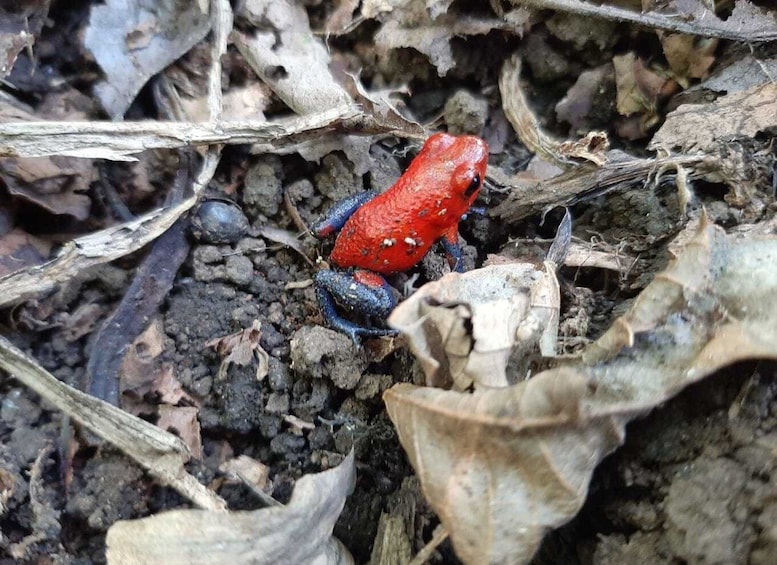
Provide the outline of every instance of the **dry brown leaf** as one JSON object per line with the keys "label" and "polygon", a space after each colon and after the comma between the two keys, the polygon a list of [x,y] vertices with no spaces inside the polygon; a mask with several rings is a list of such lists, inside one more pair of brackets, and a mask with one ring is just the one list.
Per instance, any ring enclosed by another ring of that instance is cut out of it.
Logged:
{"label": "dry brown leaf", "polygon": [[682,105],[668,115],[664,123],[654,136],[649,145],[649,149],[659,149],[670,150],[674,148],[681,148],[685,151],[693,150],[713,152],[720,142],[742,137],[754,137],[757,133],[777,124],[777,84],[768,82],[744,91],[723,96],[707,104],[690,104]]}
{"label": "dry brown leaf", "polygon": [[171,432],[182,439],[187,446],[192,457],[196,459],[202,459],[202,441],[200,427],[198,419],[199,408],[192,406],[186,406],[182,407],[167,405],[159,405],[159,418],[157,422],[157,426],[164,430]]}
{"label": "dry brown leaf", "polygon": [[247,485],[256,491],[263,491],[267,488],[269,480],[269,467],[266,465],[246,455],[241,455],[237,457],[230,459],[219,466],[219,471],[226,474],[230,478],[238,480]]}
{"label": "dry brown leaf", "polygon": [[662,47],[668,63],[676,79],[687,89],[690,79],[703,79],[707,74],[709,69],[715,61],[715,51],[719,41],[715,39],[703,39],[698,41],[694,36],[679,34],[668,34],[661,38]]}
{"label": "dry brown leaf", "polygon": [[[385,57],[393,49],[407,47],[415,49],[428,57],[440,76],[444,76],[456,63],[450,43],[452,38],[486,34],[495,29],[506,29],[520,32],[519,17],[518,13],[512,13],[512,21],[474,17],[466,14],[449,12],[452,0],[368,0],[362,2],[361,16],[366,19],[379,19],[382,23],[374,39],[379,56]],[[525,19],[528,20],[528,13],[521,12]]]}
{"label": "dry brown leaf", "polygon": [[527,354],[535,350],[546,331],[550,332],[554,344],[557,327],[552,323],[555,297],[555,311],[558,311],[558,285],[555,275],[555,266],[547,263],[541,270],[530,264],[509,263],[477,269],[464,274],[452,273],[424,286],[397,307],[389,317],[388,324],[408,336],[411,349],[418,359],[430,386],[453,386],[458,390],[466,390],[474,384],[478,387],[502,387],[522,379],[524,375],[506,375],[507,362],[516,348]]}
{"label": "dry brown leaf", "polygon": [[231,362],[240,366],[247,366],[256,361],[257,363],[256,376],[258,380],[262,380],[269,372],[269,354],[260,346],[261,328],[260,320],[254,320],[250,328],[207,342],[206,347],[214,347],[222,358],[217,377],[223,380]]}
{"label": "dry brown leaf", "polygon": [[122,398],[121,406],[133,415],[155,413],[159,404],[175,406],[181,401],[190,406],[199,406],[198,402],[183,390],[181,383],[175,377],[172,366],[166,363],[160,363],[159,357],[164,350],[165,334],[160,320],[156,319],[138,336],[127,350],[121,363],[120,376]]}
{"label": "dry brown leaf", "polygon": [[15,228],[0,237],[0,277],[21,269],[41,264],[46,260],[51,249],[51,243],[31,235],[18,228]]}
{"label": "dry brown leaf", "polygon": [[25,48],[31,49],[35,42],[35,36],[39,35],[42,28],[46,22],[49,10],[50,0],[27,0],[23,2],[4,3],[0,11],[0,78],[6,77],[12,70],[18,54]]}
{"label": "dry brown leaf", "polygon": [[399,384],[385,393],[386,407],[422,483],[425,495],[449,532],[456,552],[465,563],[525,563],[533,556],[545,532],[570,520],[583,504],[592,472],[599,461],[623,442],[626,423],[670,398],[685,387],[724,366],[745,359],[777,359],[777,305],[772,298],[777,291],[777,239],[773,234],[766,237],[729,236],[703,219],[698,232],[673,262],[639,295],[631,309],[576,360],[514,386],[468,394]]}
{"label": "dry brown leaf", "polygon": [[352,557],[340,542],[332,537],[332,530],[355,481],[354,457],[352,452],[339,466],[320,473],[303,476],[296,484],[291,500],[285,507],[275,507],[252,511],[237,511],[226,513],[192,510],[175,510],[139,520],[115,522],[107,533],[107,557],[109,565],[134,565],[160,563],[171,565],[273,565],[281,563],[304,565],[348,565],[353,563]]}
{"label": "dry brown leaf", "polygon": [[92,54],[106,76],[106,80],[95,87],[95,91],[106,111],[115,119],[121,119],[147,80],[184,54],[193,46],[205,37],[211,27],[207,8],[203,11],[201,3],[195,2],[180,3],[174,0],[164,0],[149,4],[139,0],[109,0],[104,4],[92,6],[89,23],[84,34],[84,45]]}
{"label": "dry brown leaf", "polygon": [[91,200],[85,193],[93,179],[93,167],[90,161],[53,156],[51,157],[20,159],[7,159],[3,161],[1,176],[10,193],[15,196],[36,204],[55,214],[63,214],[72,216],[79,220],[84,220],[89,216]]}
{"label": "dry brown leaf", "polygon": [[289,0],[248,0],[243,5],[241,15],[253,23],[258,29],[252,34],[233,32],[233,42],[251,67],[293,111],[302,115],[350,104],[351,100],[347,93],[335,80],[329,68],[330,56],[323,41],[312,33],[307,14],[303,6]]}
{"label": "dry brown leaf", "polygon": [[647,114],[651,117],[655,115],[658,101],[663,93],[667,79],[646,68],[643,62],[632,52],[613,57],[613,61],[617,91],[617,111],[624,116],[629,116],[636,113]]}

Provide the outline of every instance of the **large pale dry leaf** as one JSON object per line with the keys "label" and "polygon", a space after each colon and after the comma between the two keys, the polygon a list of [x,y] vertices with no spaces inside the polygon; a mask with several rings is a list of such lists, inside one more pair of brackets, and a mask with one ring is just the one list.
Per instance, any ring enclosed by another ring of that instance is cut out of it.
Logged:
{"label": "large pale dry leaf", "polygon": [[[473,386],[504,387],[512,382],[506,372],[507,362],[517,347],[528,356],[536,350],[553,317],[553,311],[558,309],[558,285],[553,264],[547,263],[541,270],[532,264],[509,263],[477,269],[464,274],[452,273],[424,286],[396,308],[388,319],[389,325],[408,336],[411,349],[418,359],[426,375],[426,382],[432,386],[453,386],[459,391]],[[554,342],[557,325],[551,328]],[[511,375],[520,380],[523,376]]]}
{"label": "large pale dry leaf", "polygon": [[[321,111],[353,104],[351,97],[335,78],[330,69],[330,58],[328,50],[322,39],[312,32],[306,11],[302,6],[290,1],[253,0],[245,3],[242,14],[259,28],[253,34],[243,33],[233,33],[233,41],[250,66],[272,90],[282,100],[296,113],[302,115],[311,115]],[[371,139],[352,135],[328,135],[297,144],[294,149],[308,161],[317,161],[332,151],[343,151],[354,164],[356,174],[364,174],[372,166],[369,151]],[[374,108],[365,108],[365,118],[374,118],[378,124],[385,124]],[[393,116],[386,124],[397,125],[397,117]],[[414,127],[411,122],[404,121],[404,130]]]}
{"label": "large pale dry leaf", "polygon": [[630,310],[576,360],[517,385],[467,394],[399,384],[385,393],[386,407],[422,483],[426,496],[450,533],[456,553],[467,563],[525,563],[533,556],[545,532],[570,520],[583,503],[592,472],[601,459],[623,442],[625,423],[660,404],[690,384],[724,366],[745,359],[777,359],[777,302],[777,237],[727,236],[721,229],[702,221],[699,230],[671,264],[641,293]]}
{"label": "large pale dry leaf", "polygon": [[232,37],[235,45],[252,68],[293,111],[302,115],[349,104],[352,100],[334,78],[329,68],[330,57],[326,47],[321,39],[312,33],[306,12],[303,6],[289,0],[249,0],[243,4],[242,14],[259,28],[252,35],[235,32]]}
{"label": "large pale dry leaf", "polygon": [[777,84],[767,82],[744,91],[726,95],[708,104],[688,104],[682,105],[668,115],[664,123],[651,140],[649,148],[670,150],[677,147],[687,150],[694,149],[710,153],[720,142],[743,137],[753,137],[759,132],[771,127],[777,126]]}
{"label": "large pale dry leaf", "polygon": [[226,513],[195,510],[176,510],[137,520],[116,522],[109,530],[107,536],[107,556],[109,565],[133,565],[162,563],[172,565],[273,565],[281,563],[304,565],[344,565],[353,563],[353,559],[345,548],[331,535],[334,525],[353,486],[355,475],[354,457],[352,452],[338,467],[319,473],[305,476],[297,481],[291,500],[285,507],[275,507],[252,511],[237,511]]}
{"label": "large pale dry leaf", "polygon": [[105,5],[95,5],[91,11],[89,24],[85,30],[84,44],[91,52],[106,76],[106,81],[96,86],[95,90],[104,108],[115,119],[121,119],[139,91],[149,79],[185,53],[198,42],[203,39],[210,29],[210,21],[207,11],[203,12],[200,3],[171,0],[108,0]]}

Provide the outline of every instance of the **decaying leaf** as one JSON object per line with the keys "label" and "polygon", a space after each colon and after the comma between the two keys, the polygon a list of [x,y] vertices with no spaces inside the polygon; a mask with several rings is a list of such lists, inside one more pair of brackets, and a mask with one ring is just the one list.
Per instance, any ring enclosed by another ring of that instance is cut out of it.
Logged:
{"label": "decaying leaf", "polygon": [[753,137],[759,132],[771,127],[777,126],[777,85],[772,82],[767,82],[744,91],[726,95],[708,104],[690,104],[682,105],[668,115],[664,123],[654,136],[648,148],[670,150],[676,147],[707,152],[712,152],[720,142],[743,137]]}
{"label": "decaying leaf", "polygon": [[291,500],[285,507],[275,507],[252,511],[216,512],[193,510],[176,510],[137,520],[116,522],[109,530],[107,536],[107,557],[109,565],[134,565],[156,563],[191,565],[274,565],[280,563],[307,565],[345,565],[354,563],[352,557],[340,542],[331,536],[333,527],[353,486],[355,475],[354,457],[352,452],[339,466],[317,474],[306,475],[297,481]]}
{"label": "decaying leaf", "polygon": [[0,277],[21,269],[41,264],[47,258],[51,248],[51,243],[29,234],[16,227],[0,237]]}
{"label": "decaying leaf", "polygon": [[701,79],[705,77],[709,69],[715,60],[714,54],[719,41],[715,39],[706,39],[698,40],[693,36],[678,34],[667,34],[661,38],[663,50],[675,78],[687,89],[690,79]]}
{"label": "decaying leaf", "polygon": [[217,377],[222,380],[225,376],[230,364],[234,363],[241,366],[248,366],[256,360],[257,364],[256,375],[257,379],[262,380],[269,372],[269,355],[261,346],[259,341],[261,336],[261,324],[260,320],[254,320],[251,327],[233,334],[212,340],[206,343],[206,347],[214,347],[222,358]]}
{"label": "decaying leaf", "polygon": [[51,0],[28,0],[24,2],[5,3],[0,10],[0,78],[6,77],[12,70],[18,54],[25,48],[29,49],[35,44],[35,38],[40,32],[47,19]]}
{"label": "decaying leaf", "polygon": [[236,46],[252,68],[292,110],[299,114],[305,114],[349,104],[351,100],[347,93],[335,80],[328,66],[330,58],[324,42],[312,33],[307,14],[303,6],[291,1],[250,0],[244,3],[241,15],[247,18],[257,29],[252,35],[235,32],[233,39]]}
{"label": "decaying leaf", "polygon": [[[556,313],[558,308],[558,287],[554,265],[547,263],[540,269],[530,264],[508,263],[478,269],[464,274],[452,273],[424,286],[396,308],[389,317],[388,324],[408,336],[411,349],[420,362],[430,386],[453,386],[458,390],[466,390],[474,384],[478,387],[503,387],[523,379],[526,375],[506,374],[507,363],[517,347],[528,354],[536,349],[552,318],[554,294]],[[549,324],[554,337],[558,327]]]}
{"label": "decaying leaf", "polygon": [[582,0],[511,0],[512,4],[531,7],[535,9],[552,9],[582,16],[602,18],[682,33],[752,42],[762,42],[777,39],[777,21],[772,15],[749,0],[735,0],[733,8],[725,19],[718,17],[707,0],[644,0],[640,3],[635,3],[643,10],[632,10],[608,3],[598,4]]}
{"label": "decaying leaf", "polygon": [[386,407],[422,483],[423,492],[449,532],[457,554],[466,563],[526,563],[536,551],[545,532],[570,520],[583,504],[591,475],[598,462],[623,442],[626,424],[719,368],[744,359],[777,359],[777,305],[772,298],[777,292],[777,240],[773,234],[764,237],[728,235],[703,219],[697,233],[677,256],[638,297],[630,310],[577,358],[516,385],[466,394],[400,384],[385,393]]}
{"label": "decaying leaf", "polygon": [[187,446],[192,457],[196,459],[202,459],[202,443],[201,432],[198,418],[199,408],[195,406],[172,406],[167,404],[159,405],[159,418],[157,422],[157,426],[163,429],[171,432],[182,439]]}
{"label": "decaying leaf", "polygon": [[146,2],[142,0],[108,0],[105,5],[96,5],[92,7],[89,24],[85,31],[84,44],[91,52],[106,76],[106,80],[95,88],[96,93],[107,112],[115,119],[121,119],[146,81],[184,54],[193,46],[205,37],[210,29],[210,22],[207,10],[203,11],[202,4],[198,2],[179,3],[174,0],[164,0],[157,2]]}
{"label": "decaying leaf", "polygon": [[[22,158],[12,157],[3,160],[0,169],[0,176],[9,193],[16,197],[33,203],[55,214],[69,215],[81,220],[88,218],[91,200],[85,193],[89,190],[93,175],[93,165],[89,160],[55,156],[34,158]],[[0,114],[3,118],[3,122],[22,123],[41,119],[15,99],[8,98],[0,102]],[[69,119],[82,119],[86,115],[78,111],[71,111]],[[56,114],[44,116],[55,118],[60,116]]]}
{"label": "decaying leaf", "polygon": [[547,134],[541,127],[539,121],[530,108],[520,83],[522,64],[521,58],[517,54],[503,64],[499,79],[499,85],[504,112],[521,141],[533,152],[550,162],[564,168],[574,165],[573,159],[589,161],[599,166],[603,165],[607,160],[606,150],[610,146],[605,132],[591,132],[581,141],[560,141]]}

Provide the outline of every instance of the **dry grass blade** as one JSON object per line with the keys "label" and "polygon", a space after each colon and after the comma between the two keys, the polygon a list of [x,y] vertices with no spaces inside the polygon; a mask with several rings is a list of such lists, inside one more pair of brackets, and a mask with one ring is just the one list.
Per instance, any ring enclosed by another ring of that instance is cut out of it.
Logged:
{"label": "dry grass blade", "polygon": [[732,14],[724,20],[715,16],[714,12],[710,11],[707,3],[700,0],[684,3],[685,10],[676,12],[666,13],[655,11],[638,12],[610,5],[598,5],[580,0],[511,0],[514,5],[529,6],[538,9],[549,9],[584,16],[591,16],[688,34],[716,37],[751,43],[777,40],[777,22],[747,0],[737,0]]}
{"label": "dry grass blade", "polygon": [[222,144],[259,144],[268,149],[276,149],[311,138],[320,136],[324,132],[332,129],[345,120],[358,118],[362,113],[353,106],[342,106],[314,114],[275,122],[221,122],[205,123],[149,121],[133,122],[32,122],[0,124],[0,156],[36,157],[54,155],[100,158],[118,160],[133,160],[131,155],[150,149],[173,149],[183,147]]}
{"label": "dry grass blade", "polygon": [[55,258],[43,264],[30,267],[10,274],[0,279],[0,307],[7,306],[35,295],[53,290],[59,284],[73,277],[83,270],[92,266],[108,262],[136,251],[155,239],[166,230],[185,212],[195,203],[196,198],[192,197],[174,207],[152,212],[132,221],[110,227],[66,243]]}
{"label": "dry grass blade", "polygon": [[0,336],[0,367],[71,418],[115,446],[137,462],[165,484],[172,487],[199,507],[214,510],[224,510],[226,506],[223,500],[185,471],[184,464],[189,458],[188,448],[179,438],[147,422],[129,414],[116,407],[77,390],[61,382],[5,339]]}

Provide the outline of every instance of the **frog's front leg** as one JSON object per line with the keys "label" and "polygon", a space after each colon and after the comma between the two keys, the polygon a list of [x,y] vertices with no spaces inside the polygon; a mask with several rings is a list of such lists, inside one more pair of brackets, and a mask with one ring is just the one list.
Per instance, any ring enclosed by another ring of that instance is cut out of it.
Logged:
{"label": "frog's front leg", "polygon": [[316,273],[314,280],[316,293],[323,314],[328,326],[349,336],[354,343],[359,344],[361,337],[377,337],[397,334],[396,330],[381,328],[370,328],[358,325],[345,319],[337,313],[337,304],[357,313],[384,320],[397,304],[387,282],[379,274],[364,270],[357,270],[352,274],[329,270],[323,270]]}
{"label": "frog's front leg", "polygon": [[353,213],[359,208],[379,194],[377,191],[367,191],[352,196],[337,203],[330,208],[322,219],[311,227],[311,230],[316,237],[323,238],[328,236],[340,230]]}
{"label": "frog's front leg", "polygon": [[460,273],[464,272],[464,267],[461,247],[459,243],[459,239],[458,226],[454,226],[442,235],[443,236],[440,241],[446,253],[450,267],[452,271]]}

